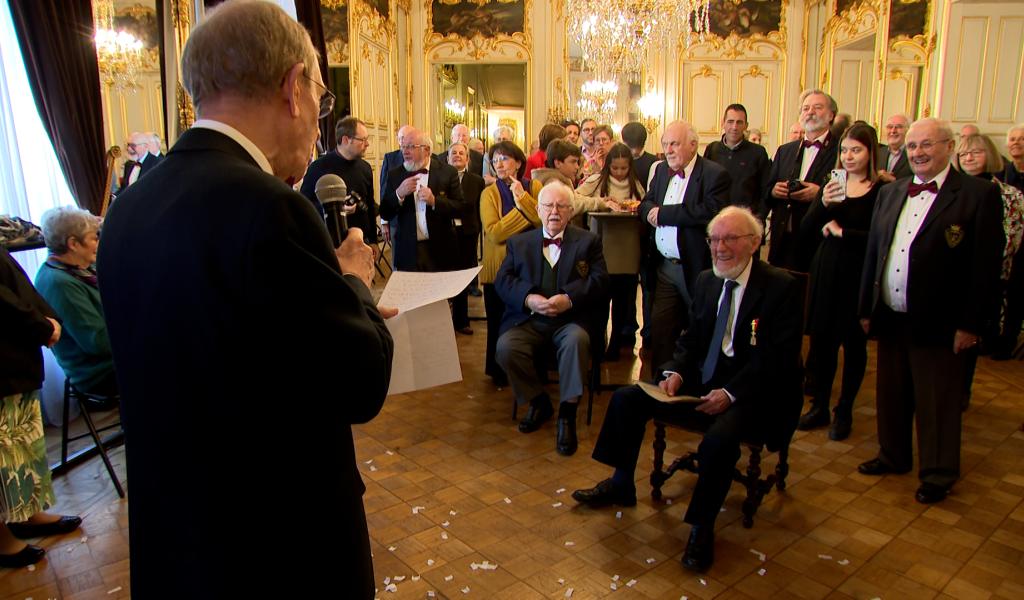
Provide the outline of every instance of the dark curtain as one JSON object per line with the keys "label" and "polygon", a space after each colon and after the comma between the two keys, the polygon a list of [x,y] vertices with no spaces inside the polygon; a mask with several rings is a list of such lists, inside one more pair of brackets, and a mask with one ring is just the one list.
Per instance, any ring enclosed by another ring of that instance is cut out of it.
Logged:
{"label": "dark curtain", "polygon": [[58,159],[71,191],[80,206],[99,215],[104,196],[106,175],[100,80],[93,40],[94,24],[90,0],[9,0],[12,16],[32,92],[44,126],[54,146]]}
{"label": "dark curtain", "polygon": [[[296,13],[297,19],[307,30],[320,56],[320,67],[322,79],[328,89],[332,88],[329,76],[327,53],[322,21],[320,0],[295,0]],[[325,152],[335,148],[336,142],[334,135],[335,117],[333,112],[320,121],[320,133]]]}

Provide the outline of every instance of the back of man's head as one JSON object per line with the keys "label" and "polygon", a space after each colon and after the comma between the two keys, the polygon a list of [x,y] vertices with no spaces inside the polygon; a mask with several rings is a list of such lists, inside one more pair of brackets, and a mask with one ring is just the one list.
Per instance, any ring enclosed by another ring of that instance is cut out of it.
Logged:
{"label": "back of man's head", "polygon": [[182,55],[182,75],[184,86],[191,96],[198,115],[202,117],[204,104],[223,96],[230,96],[253,100],[270,96],[281,84],[282,78],[294,64],[304,63],[306,77],[318,68],[318,55],[305,28],[274,3],[257,0],[228,0],[208,13],[204,21],[191,32]]}
{"label": "back of man's head", "polygon": [[648,134],[646,129],[640,122],[629,122],[623,126],[620,133],[623,142],[632,150],[639,150],[645,147]]}

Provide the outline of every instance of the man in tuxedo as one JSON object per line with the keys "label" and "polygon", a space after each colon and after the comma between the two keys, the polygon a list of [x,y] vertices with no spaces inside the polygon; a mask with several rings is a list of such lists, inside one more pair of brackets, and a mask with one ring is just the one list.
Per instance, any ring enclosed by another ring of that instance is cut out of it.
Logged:
{"label": "man in tuxedo", "polygon": [[929,118],[913,122],[906,137],[907,156],[914,175],[881,188],[867,243],[859,307],[865,331],[878,336],[876,397],[879,455],[859,466],[861,474],[907,473],[913,466],[912,428],[916,418],[920,485],[915,497],[921,504],[942,501],[960,474],[961,411],[969,354],[976,352],[979,336],[998,314],[998,288],[1004,239],[1001,196],[996,184],[951,170],[950,160],[955,144],[952,130],[947,122]]}
{"label": "man in tuxedo", "polygon": [[[311,203],[290,187],[302,175],[318,135],[317,118],[331,113],[334,96],[322,85],[317,52],[304,28],[275,3],[228,1],[213,9],[191,33],[182,55],[183,83],[194,102],[198,119],[177,141],[158,170],[137,181],[109,210],[99,251],[100,290],[121,391],[131,492],[130,559],[132,594],[145,598],[318,596],[337,589],[342,580],[349,598],[373,598],[374,579],[359,475],[350,425],[370,421],[380,410],[388,390],[393,344],[381,314],[368,289],[374,272],[372,252],[354,227],[337,252]],[[268,506],[308,502],[307,482],[317,482],[313,495],[333,512],[316,520],[317,532],[338,543],[330,554],[307,549],[297,527],[268,522]],[[221,466],[217,462],[249,447],[253,432],[270,432],[286,451],[254,454]],[[231,539],[233,560],[227,562],[214,548],[218,539]],[[254,578],[253,566],[271,566]],[[303,415],[294,414],[295,402],[301,403]]]}
{"label": "man in tuxedo", "polygon": [[352,203],[344,206],[348,227],[357,227],[362,230],[364,241],[369,244],[377,244],[377,210],[372,183],[372,168],[363,158],[369,146],[369,137],[364,122],[353,116],[348,116],[338,121],[335,127],[338,142],[336,148],[312,162],[305,173],[300,190],[312,203],[321,217],[325,217],[324,209],[316,195],[316,185],[321,177],[327,174],[338,175],[344,182]]}
{"label": "man in tuxedo", "polygon": [[507,254],[496,276],[495,289],[506,305],[496,349],[496,360],[509,377],[517,402],[521,405],[529,403],[528,415],[519,423],[519,430],[525,434],[537,430],[554,412],[539,376],[535,357],[545,355],[544,348],[555,347],[558,364],[560,395],[556,448],[558,453],[569,457],[577,450],[576,409],[583,390],[587,365],[590,359],[590,332],[595,330],[594,313],[607,304],[608,276],[600,240],[596,234],[571,225],[573,190],[561,183],[553,182],[541,188],[538,199],[538,212],[543,227],[513,236],[507,243]]}
{"label": "man in tuxedo", "polygon": [[705,228],[714,216],[729,203],[728,192],[731,182],[729,175],[720,165],[698,156],[698,134],[688,122],[676,121],[667,126],[662,137],[662,145],[666,160],[656,166],[654,176],[637,213],[652,226],[647,266],[654,289],[651,322],[658,325],[650,331],[653,365],[659,365],[669,360],[680,333],[689,322],[688,313],[691,305],[693,288],[697,275],[711,265],[711,257],[705,239]]}
{"label": "man in tuxedo", "polygon": [[768,177],[769,185],[764,197],[762,217],[767,217],[767,211],[771,211],[771,237],[767,262],[783,268],[807,273],[816,248],[815,242],[798,240],[800,222],[836,163],[839,142],[830,134],[830,127],[838,110],[835,100],[823,91],[814,89],[803,92],[800,99],[800,123],[803,129],[803,139],[784,144],[778,148]]}
{"label": "man in tuxedo", "polygon": [[895,114],[888,118],[885,126],[886,140],[885,145],[880,145],[877,158],[879,178],[887,183],[898,179],[911,176],[912,174],[904,145],[910,122],[908,116],[901,114]]}
{"label": "man in tuxedo", "polygon": [[442,271],[451,269],[456,265],[457,243],[453,220],[464,212],[464,201],[457,171],[452,167],[433,158],[429,136],[424,132],[414,130],[408,134],[402,147],[403,164],[391,170],[381,194],[381,218],[387,220],[391,227],[394,269],[408,271]]}
{"label": "man in tuxedo", "polygon": [[[454,268],[459,269],[472,268],[478,266],[478,243],[481,230],[480,211],[480,197],[485,187],[483,177],[470,170],[469,151],[467,144],[463,142],[455,142],[448,149],[447,162],[456,169],[464,201],[464,207],[460,215],[454,219],[457,242],[457,263]],[[471,284],[453,299],[453,324],[456,331],[468,335],[473,334],[468,315],[468,295],[475,284]]]}
{"label": "man in tuxedo", "polygon": [[726,108],[722,122],[723,134],[721,140],[713,142],[707,146],[704,157],[721,165],[730,175],[732,182],[729,194],[729,201],[732,205],[748,207],[755,214],[762,213],[760,206],[765,191],[768,187],[771,162],[764,147],[759,144],[752,143],[745,138],[748,125],[746,108],[741,104],[731,104]]}
{"label": "man in tuxedo", "polygon": [[765,435],[770,445],[780,444],[793,435],[802,400],[800,389],[803,298],[798,282],[789,274],[760,261],[755,255],[764,233],[762,223],[746,208],[727,206],[709,224],[708,231],[713,257],[713,269],[699,274],[694,291],[693,322],[678,340],[674,356],[655,372],[655,378],[664,394],[699,396],[697,403],[663,403],[649,396],[637,386],[621,387],[612,397],[592,458],[615,469],[611,477],[591,488],[574,491],[573,499],[593,507],[636,504],[635,471],[647,424],[652,418],[667,418],[706,432],[698,448],[699,476],[684,520],[693,526],[681,563],[688,569],[703,572],[713,563],[714,523],[727,496],[743,438]]}
{"label": "man in tuxedo", "polygon": [[[468,170],[480,176],[483,169],[483,154],[475,150],[469,148],[470,134],[469,128],[464,124],[457,124],[451,129],[450,140],[450,144],[462,143],[469,152],[469,157]],[[446,163],[450,161],[447,151],[443,151],[434,156],[439,160]]]}
{"label": "man in tuxedo", "polygon": [[159,163],[162,158],[154,156],[149,152],[150,142],[150,136],[141,132],[132,132],[126,145],[126,155],[128,159],[124,165],[120,193],[136,182],[141,176],[147,173]]}

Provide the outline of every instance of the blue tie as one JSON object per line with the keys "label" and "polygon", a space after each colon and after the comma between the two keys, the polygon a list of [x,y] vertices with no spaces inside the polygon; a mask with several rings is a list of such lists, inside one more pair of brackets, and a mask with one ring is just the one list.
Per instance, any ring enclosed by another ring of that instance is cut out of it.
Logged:
{"label": "blue tie", "polygon": [[713,377],[719,356],[722,351],[722,344],[727,323],[729,319],[732,301],[732,293],[738,283],[732,280],[726,280],[724,286],[724,296],[718,311],[712,340],[702,367],[702,384],[707,384]]}

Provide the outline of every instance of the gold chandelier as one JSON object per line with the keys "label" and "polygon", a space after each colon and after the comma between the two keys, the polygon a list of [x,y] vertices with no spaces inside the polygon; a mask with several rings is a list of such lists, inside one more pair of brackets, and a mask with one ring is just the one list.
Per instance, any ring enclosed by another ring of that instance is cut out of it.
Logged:
{"label": "gold chandelier", "polygon": [[611,123],[614,119],[617,108],[616,98],[618,93],[618,85],[612,80],[599,80],[595,79],[586,81],[581,85],[579,98],[576,103],[577,119],[592,118],[601,123]]}
{"label": "gold chandelier", "polygon": [[607,79],[619,74],[639,74],[650,61],[653,53],[674,54],[680,41],[688,48],[695,33],[702,42],[709,29],[709,0],[576,0],[568,3],[567,19],[569,35],[582,49],[584,66],[600,79]]}
{"label": "gold chandelier", "polygon": [[94,39],[100,73],[106,84],[114,87],[120,91],[137,91],[136,75],[142,64],[142,42],[131,34],[123,30],[115,32],[114,25],[115,8],[112,0],[93,0],[95,29]]}

